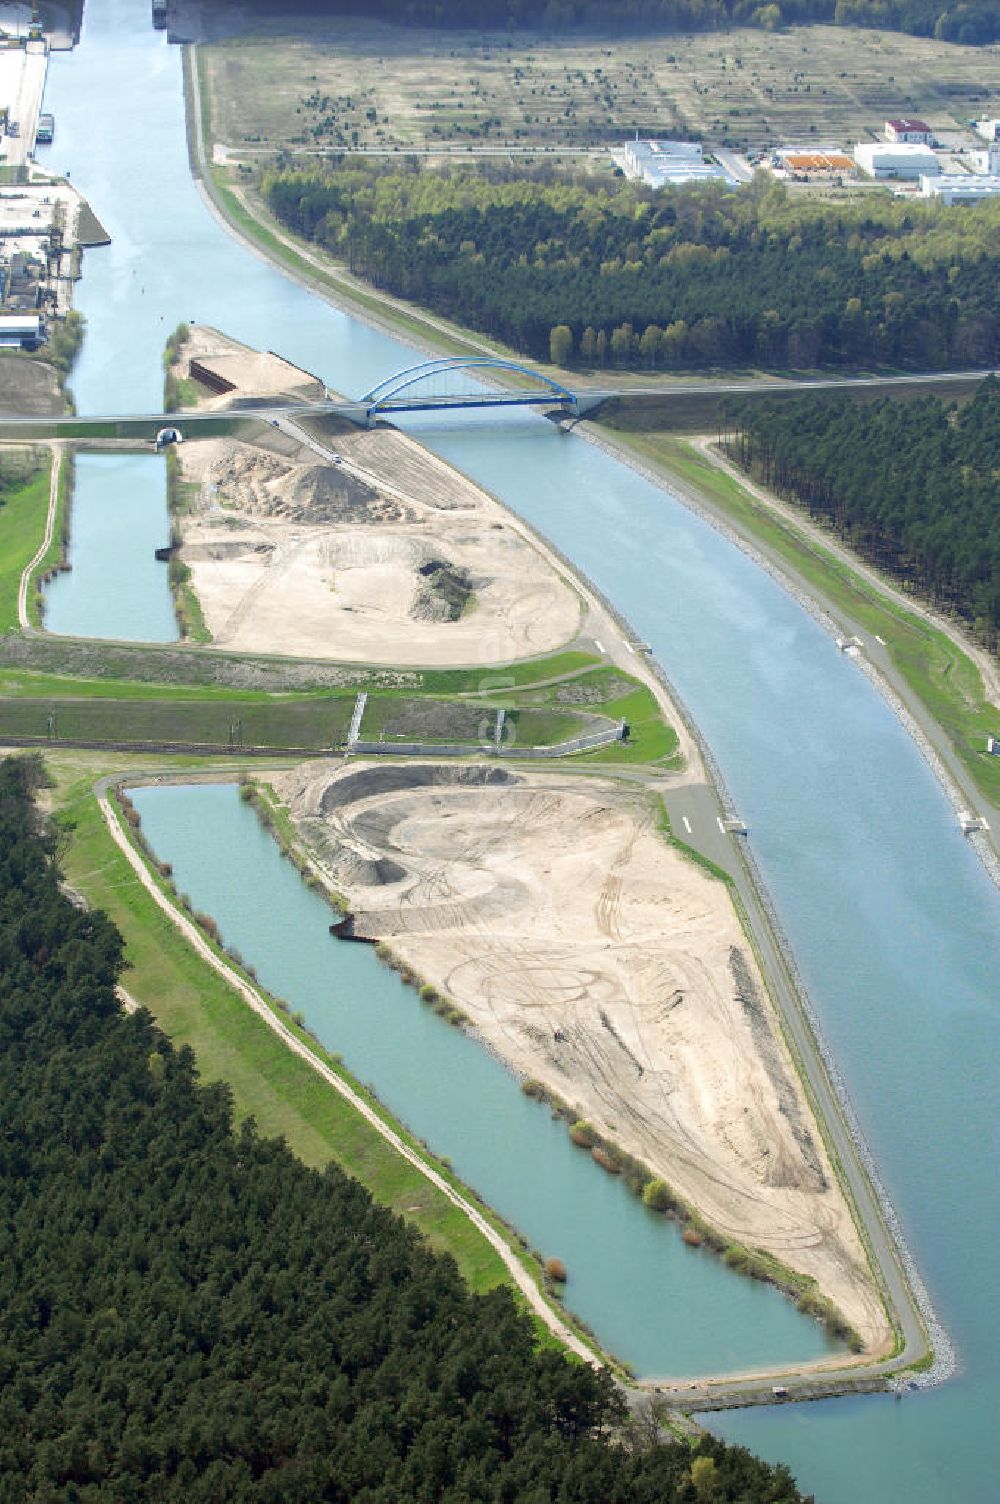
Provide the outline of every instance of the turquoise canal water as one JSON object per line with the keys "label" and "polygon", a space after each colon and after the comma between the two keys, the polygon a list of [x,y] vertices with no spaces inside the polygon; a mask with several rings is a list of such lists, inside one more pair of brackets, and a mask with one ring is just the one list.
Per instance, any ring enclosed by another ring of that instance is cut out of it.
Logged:
{"label": "turquoise canal water", "polygon": [[[750,842],[921,1269],[960,1354],[961,1376],[946,1387],[902,1400],[839,1401],[711,1420],[723,1434],[792,1464],[803,1486],[827,1504],[930,1504],[993,1501],[1000,1453],[995,1417],[1000,1410],[1000,1306],[994,1297],[1000,1229],[1000,998],[1000,903],[917,749],[867,680],[797,605],[725,540],[658,489],[576,437],[562,437],[540,419],[465,416],[454,422],[413,421],[421,439],[472,474],[545,533],[614,600],[669,673],[711,745],[750,833]],[[121,0],[88,0],[83,47],[53,61],[46,105],[58,115],[53,165],[70,168],[116,239],[108,250],[89,253],[78,299],[91,329],[73,382],[80,411],[155,410],[160,398],[160,351],[168,331],[184,318],[211,321],[250,343],[279,350],[351,396],[413,361],[413,350],[373,332],[307,295],[232,241],[211,218],[190,181],[183,130],[180,55],[148,28],[147,8]],[[692,1332],[709,1329],[714,1302],[731,1278],[716,1268],[702,1296],[676,1299],[664,1285],[659,1297]],[[464,1133],[488,1143],[497,1126],[473,1112]],[[279,935],[273,961],[291,967],[297,960]],[[596,1171],[588,1177],[588,1196],[608,1193]],[[607,1339],[625,1353],[624,1330]]]}
{"label": "turquoise canal water", "polygon": [[788,1301],[768,1287],[731,1276],[713,1255],[685,1247],[676,1226],[650,1212],[570,1141],[565,1124],[554,1123],[548,1109],[524,1096],[515,1077],[474,1040],[444,1023],[365,946],[336,941],[329,935],[330,909],[301,879],[233,785],[155,786],[132,793],[144,830],[157,855],[172,863],[178,889],[218,921],[223,937],[253,963],[263,984],[302,1012],[310,1029],[416,1134],[451,1159],[457,1172],[544,1254],[564,1257],[570,1272],[566,1303],[585,1318],[607,1346],[625,1356],[644,1374],[697,1374],[834,1350],[815,1323],[801,1318]]}
{"label": "turquoise canal water", "polygon": [[83,454],[76,457],[68,557],[72,571],[59,574],[44,587],[45,627],[51,632],[106,638],[124,638],[160,642],[177,640],[178,633],[168,580],[168,564],[155,559],[155,549],[169,544],[170,532],[167,514],[165,462],[162,455],[121,452],[110,454]]}

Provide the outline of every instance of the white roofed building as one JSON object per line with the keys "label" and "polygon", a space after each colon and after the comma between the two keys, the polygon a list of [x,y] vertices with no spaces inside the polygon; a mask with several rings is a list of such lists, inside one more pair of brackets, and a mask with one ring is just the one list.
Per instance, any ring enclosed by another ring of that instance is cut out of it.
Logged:
{"label": "white roofed building", "polygon": [[980,202],[1000,194],[1000,176],[962,174],[940,174],[935,177],[921,177],[921,196],[937,199],[947,204]]}
{"label": "white roofed building", "polygon": [[38,313],[0,313],[0,348],[34,348],[39,342],[42,331],[42,319]]}
{"label": "white roofed building", "polygon": [[626,143],[621,158],[626,176],[633,179],[641,179],[648,187],[659,188],[695,182],[717,180],[732,186],[738,186],[736,180],[720,166],[705,161],[701,143],[668,140],[638,139]]}
{"label": "white roofed building", "polygon": [[877,142],[860,144],[854,148],[854,157],[860,168],[876,180],[897,178],[914,179],[937,174],[940,170],[940,164],[935,154],[929,147],[913,143],[898,143]]}

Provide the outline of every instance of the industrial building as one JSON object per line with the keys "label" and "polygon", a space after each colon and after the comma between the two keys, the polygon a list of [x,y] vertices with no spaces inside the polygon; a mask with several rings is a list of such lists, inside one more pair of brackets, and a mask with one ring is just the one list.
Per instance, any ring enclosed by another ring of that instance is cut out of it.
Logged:
{"label": "industrial building", "polygon": [[20,313],[16,314],[0,314],[0,348],[22,348],[33,349],[40,343],[42,332],[42,320],[39,314]]}
{"label": "industrial building", "polygon": [[856,172],[856,162],[839,148],[821,147],[785,146],[772,153],[771,162],[772,166],[790,176],[818,179],[829,179],[837,177],[853,177]]}
{"label": "industrial building", "polygon": [[884,121],[884,135],[887,142],[932,146],[934,140],[934,133],[927,123],[917,118],[902,118]]}
{"label": "industrial building", "polygon": [[626,177],[643,181],[647,186],[655,188],[707,181],[720,181],[732,187],[738,186],[737,181],[719,165],[705,161],[702,147],[699,143],[668,140],[636,139],[625,144],[620,155]]}
{"label": "industrial building", "polygon": [[921,176],[921,193],[924,197],[936,199],[946,204],[979,202],[1000,194],[1000,175],[993,176],[964,174],[940,174],[934,177]]}
{"label": "industrial building", "polygon": [[854,149],[854,158],[860,168],[875,180],[892,179],[918,179],[924,176],[935,176],[940,170],[940,164],[934,152],[927,146],[914,143],[889,143],[877,142],[859,144]]}

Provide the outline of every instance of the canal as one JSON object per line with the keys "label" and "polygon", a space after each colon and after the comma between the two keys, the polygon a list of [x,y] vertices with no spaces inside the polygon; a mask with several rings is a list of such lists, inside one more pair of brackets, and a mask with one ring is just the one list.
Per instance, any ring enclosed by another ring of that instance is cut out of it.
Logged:
{"label": "canal", "polygon": [[[1000,1313],[991,1295],[1000,1229],[1000,1190],[994,1168],[1000,1152],[1000,1012],[997,995],[1000,903],[918,751],[871,685],[796,604],[731,545],[670,497],[581,440],[563,437],[539,419],[415,421],[417,435],[484,484],[547,535],[610,596],[656,653],[708,738],[750,833],[751,844],[922,1270],[961,1355],[960,1378],[937,1390],[905,1398],[830,1402],[712,1420],[721,1433],[792,1465],[803,1486],[829,1504],[874,1500],[916,1504],[993,1499],[997,1453],[994,1418],[1000,1403]],[[46,105],[60,120],[52,165],[70,170],[114,236],[111,248],[89,254],[78,300],[90,330],[73,384],[80,412],[156,410],[161,394],[160,353],[167,333],[183,318],[209,321],[251,344],[278,350],[351,396],[411,361],[412,351],[307,295],[231,240],[213,220],[190,181],[183,128],[180,56],[148,28],[147,8],[116,0],[89,0],[82,48],[53,62]],[[690,1316],[707,1324],[711,1298]]]}

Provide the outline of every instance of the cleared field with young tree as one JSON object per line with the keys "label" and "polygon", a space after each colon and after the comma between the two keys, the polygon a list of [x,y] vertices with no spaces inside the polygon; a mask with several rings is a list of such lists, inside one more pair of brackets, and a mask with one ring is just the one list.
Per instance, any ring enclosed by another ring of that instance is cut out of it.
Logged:
{"label": "cleared field with young tree", "polygon": [[220,42],[203,49],[213,136],[237,154],[267,147],[304,151],[538,148],[548,154],[569,147],[602,148],[635,132],[695,137],[748,149],[787,141],[850,142],[875,138],[887,116],[918,113],[937,130],[948,130],[989,108],[996,68],[989,51],[889,32],[810,25],[772,34],[753,28],[694,35],[620,36],[611,27],[600,33],[553,36],[402,28],[345,17],[283,17],[280,29],[296,34],[276,36],[272,22],[257,35]]}

